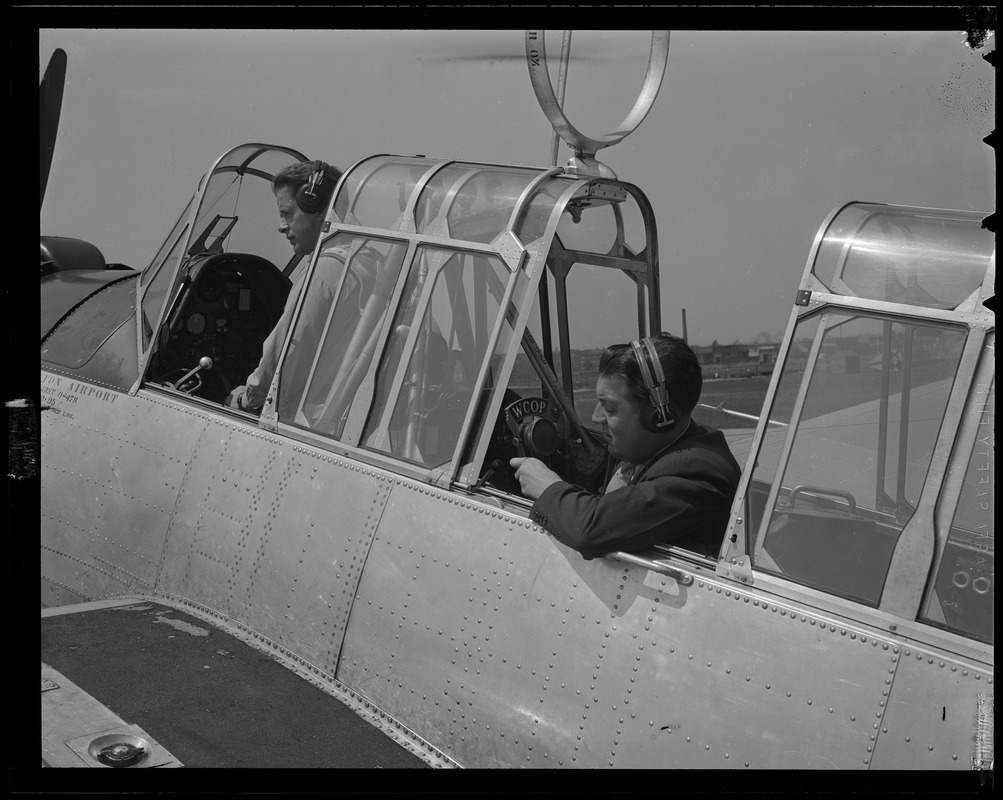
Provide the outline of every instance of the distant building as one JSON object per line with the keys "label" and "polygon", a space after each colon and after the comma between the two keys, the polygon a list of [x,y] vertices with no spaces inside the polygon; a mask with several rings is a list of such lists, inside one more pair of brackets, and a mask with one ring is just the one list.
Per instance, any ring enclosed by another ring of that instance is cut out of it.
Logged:
{"label": "distant building", "polygon": [[[779,350],[779,343],[740,343],[721,345],[716,343],[705,346],[691,346],[701,365],[704,379],[747,377],[771,374],[776,363]],[[575,389],[592,388],[598,371],[598,364],[604,348],[583,350],[572,350],[569,355],[572,373],[575,381]],[[527,357],[521,351],[516,358],[513,373],[513,384],[523,388],[538,385],[539,381]],[[791,355],[793,361],[807,356],[809,342],[802,345],[794,343]],[[562,354],[555,350],[555,371],[560,378]]]}
{"label": "distant building", "polygon": [[721,345],[716,343],[706,346],[694,346],[693,349],[702,367],[704,378],[746,377],[756,375],[767,375],[771,373],[776,362],[779,344],[760,344],[738,343],[727,345]]}

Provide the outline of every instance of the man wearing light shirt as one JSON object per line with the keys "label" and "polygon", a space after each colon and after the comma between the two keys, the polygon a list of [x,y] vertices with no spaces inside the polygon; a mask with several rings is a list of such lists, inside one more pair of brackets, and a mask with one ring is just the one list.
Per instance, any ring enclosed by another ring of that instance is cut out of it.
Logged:
{"label": "man wearing light shirt", "polygon": [[[318,161],[309,161],[287,166],[274,177],[272,185],[280,218],[278,232],[283,234],[293,247],[296,256],[309,256],[316,245],[322,229],[327,203],[322,204],[324,210],[313,213],[303,210],[297,201],[297,194],[302,187],[307,186],[318,171],[323,170],[321,189],[329,197],[342,174],[337,168]],[[304,283],[305,269],[301,269],[288,294],[282,315],[263,344],[261,358],[257,367],[248,377],[245,384],[234,389],[226,399],[225,406],[259,414],[268,392],[277,364],[278,354],[289,328],[292,313]],[[314,303],[332,303],[345,262],[329,253],[321,255],[317,268],[318,290],[310,292]]]}

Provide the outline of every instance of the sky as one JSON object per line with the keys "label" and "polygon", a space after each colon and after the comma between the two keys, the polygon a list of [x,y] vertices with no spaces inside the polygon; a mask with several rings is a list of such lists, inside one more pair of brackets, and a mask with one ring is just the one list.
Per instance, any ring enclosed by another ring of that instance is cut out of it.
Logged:
{"label": "sky", "polygon": [[[993,35],[977,50],[958,31],[672,31],[665,79],[651,113],[633,134],[597,156],[624,180],[640,186],[654,206],[659,237],[663,328],[679,333],[683,308],[691,344],[781,338],[813,239],[822,221],[836,207],[854,200],[940,208],[995,211],[995,159],[984,142],[995,120],[995,74],[983,56],[996,47]],[[173,30],[60,28],[39,30],[39,76],[57,46],[67,52],[68,65],[59,135],[40,220],[42,234],[83,238],[97,245],[107,260],[141,268],[151,260],[202,175],[219,155],[237,144],[253,141],[284,145],[345,168],[366,156],[385,153],[543,166],[549,163],[552,132],[530,86],[523,30]],[[641,88],[650,40],[647,31],[588,31],[573,33],[565,110],[575,127],[593,137],[617,129]],[[561,36],[551,31],[547,51],[556,64]],[[564,164],[572,153],[562,144],[558,160]]]}

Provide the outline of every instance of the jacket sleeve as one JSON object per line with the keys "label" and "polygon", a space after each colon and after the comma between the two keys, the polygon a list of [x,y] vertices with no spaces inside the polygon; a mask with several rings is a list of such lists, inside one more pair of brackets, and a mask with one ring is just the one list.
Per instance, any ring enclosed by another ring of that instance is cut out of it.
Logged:
{"label": "jacket sleeve", "polygon": [[737,476],[727,464],[676,457],[655,476],[604,495],[596,495],[579,489],[565,482],[559,482],[547,488],[533,505],[531,519],[544,527],[557,539],[589,559],[619,550],[630,551],[642,550],[656,543],[667,544],[695,535],[723,536],[737,484]]}

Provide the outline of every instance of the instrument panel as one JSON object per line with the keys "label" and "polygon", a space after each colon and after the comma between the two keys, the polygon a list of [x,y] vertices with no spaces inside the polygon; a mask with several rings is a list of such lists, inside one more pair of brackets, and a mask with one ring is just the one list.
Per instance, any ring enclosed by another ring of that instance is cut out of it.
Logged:
{"label": "instrument panel", "polygon": [[171,372],[192,369],[204,355],[213,359],[213,369],[203,375],[203,388],[195,394],[220,403],[232,388],[244,383],[247,377],[258,365],[264,341],[280,318],[290,283],[271,263],[256,257],[217,253],[192,270],[193,281],[162,334],[156,374],[167,381]]}

